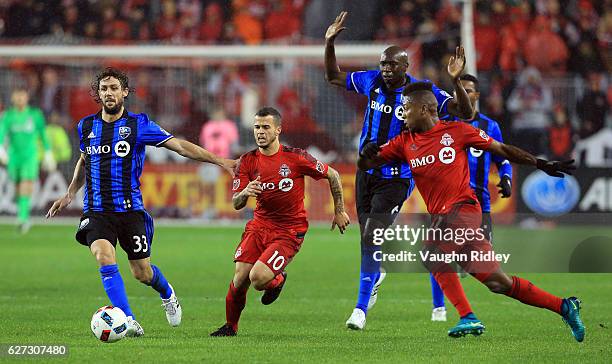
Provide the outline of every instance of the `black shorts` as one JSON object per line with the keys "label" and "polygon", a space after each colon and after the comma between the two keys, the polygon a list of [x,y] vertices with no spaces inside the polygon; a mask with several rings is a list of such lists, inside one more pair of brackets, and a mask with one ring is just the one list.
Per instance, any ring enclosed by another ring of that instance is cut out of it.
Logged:
{"label": "black shorts", "polygon": [[400,210],[404,202],[409,196],[414,188],[414,183],[413,179],[383,179],[372,175],[360,170],[357,170],[355,186],[356,192],[356,207],[360,225],[363,228],[368,218],[374,216],[387,226],[392,224]]}
{"label": "black shorts", "polygon": [[76,239],[81,245],[89,246],[95,241],[101,239],[108,240],[115,248],[118,240],[121,247],[127,254],[129,260],[136,260],[150,257],[154,231],[153,219],[145,210],[140,211],[120,212],[85,212],[81,218],[76,235]]}

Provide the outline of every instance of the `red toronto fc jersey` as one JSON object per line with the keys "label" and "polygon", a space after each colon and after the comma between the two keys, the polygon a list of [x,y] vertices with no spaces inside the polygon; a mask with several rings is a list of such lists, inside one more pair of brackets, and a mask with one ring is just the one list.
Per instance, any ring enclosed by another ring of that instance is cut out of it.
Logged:
{"label": "red toronto fc jersey", "polygon": [[396,160],[408,162],[417,187],[425,202],[429,213],[434,214],[443,214],[449,211],[454,203],[471,200],[478,203],[476,196],[470,186],[470,178],[466,148],[473,147],[477,149],[486,150],[493,141],[485,132],[466,123],[441,121],[428,131],[419,133],[404,132],[382,146],[379,156],[386,161]]}
{"label": "red toronto fc jersey", "polygon": [[249,182],[259,177],[264,191],[258,196],[254,216],[255,221],[262,222],[289,229],[304,230],[308,228],[307,216],[304,206],[304,176],[309,176],[317,180],[327,176],[328,166],[317,160],[304,150],[296,148],[292,148],[281,145],[278,152],[271,156],[265,156],[256,149],[241,156],[236,177],[233,182],[233,192],[238,193],[245,189]]}

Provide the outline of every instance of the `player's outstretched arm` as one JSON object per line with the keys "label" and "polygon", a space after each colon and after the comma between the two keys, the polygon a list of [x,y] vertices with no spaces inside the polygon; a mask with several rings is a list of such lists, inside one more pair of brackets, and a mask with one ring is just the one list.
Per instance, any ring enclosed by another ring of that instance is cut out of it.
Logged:
{"label": "player's outstretched arm", "polygon": [[490,152],[504,157],[514,163],[534,166],[551,176],[563,178],[565,174],[572,174],[571,172],[576,169],[574,164],[574,160],[558,161],[550,161],[537,158],[528,152],[512,145],[501,143],[493,140],[489,147],[485,148]]}
{"label": "player's outstretched arm", "polygon": [[61,211],[70,204],[80,189],[81,189],[85,182],[84,160],[85,156],[82,152],[81,155],[76,164],[72,180],[69,186],[66,194],[62,197],[54,202],[52,206],[46,214],[46,218],[54,217],[57,213]]}
{"label": "player's outstretched arm", "polygon": [[449,59],[449,63],[447,69],[448,73],[452,80],[456,98],[449,101],[447,108],[448,108],[448,112],[462,119],[468,120],[472,118],[474,110],[473,109],[467,93],[465,89],[460,81],[460,77],[465,67],[466,62],[465,53],[463,46],[457,46],[455,56],[453,56]]}
{"label": "player's outstretched arm", "polygon": [[325,48],[325,78],[327,82],[333,85],[341,87],[345,87],[346,81],[346,72],[341,71],[337,63],[336,59],[334,42],[339,33],[346,29],[344,26],[344,22],[348,12],[342,11],[335,20],[328,28],[325,35],[325,39],[326,43]]}
{"label": "player's outstretched arm", "polygon": [[336,225],[338,226],[340,233],[343,234],[347,227],[350,223],[350,219],[348,215],[345,210],[344,203],[342,186],[340,176],[338,172],[334,169],[328,166],[328,170],[326,178],[329,182],[331,195],[332,195],[333,199],[335,215],[332,223],[331,230],[333,231]]}
{"label": "player's outstretched arm", "polygon": [[221,158],[199,146],[185,140],[173,138],[164,143],[162,146],[183,156],[190,159],[202,162],[215,164],[223,168],[234,177],[237,166],[237,161],[229,159]]}
{"label": "player's outstretched arm", "polygon": [[359,155],[357,163],[358,169],[366,171],[370,169],[376,168],[386,163],[387,162],[377,155],[381,148],[375,143],[372,142],[365,145]]}
{"label": "player's outstretched arm", "polygon": [[260,175],[254,180],[249,182],[245,189],[238,193],[235,193],[232,198],[233,206],[235,210],[239,210],[245,207],[249,197],[257,197],[263,191],[260,180]]}

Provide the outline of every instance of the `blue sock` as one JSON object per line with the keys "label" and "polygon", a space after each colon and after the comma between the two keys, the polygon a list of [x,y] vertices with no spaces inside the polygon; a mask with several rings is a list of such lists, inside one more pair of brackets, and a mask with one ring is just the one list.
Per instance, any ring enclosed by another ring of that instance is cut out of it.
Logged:
{"label": "blue sock", "polygon": [[117,264],[101,266],[99,270],[105,291],[113,306],[120,308],[124,312],[126,316],[134,316],[129,305],[124,283],[118,269]]}
{"label": "blue sock", "polygon": [[373,255],[375,251],[380,250],[380,246],[370,246],[368,247],[362,247],[360,279],[360,285],[358,298],[356,308],[363,310],[363,312],[367,314],[367,309],[373,288],[380,274],[380,262],[378,262],[373,259]]}
{"label": "blue sock", "polygon": [[433,274],[431,273],[430,272],[430,277],[432,293],[433,305],[434,308],[443,307],[445,307],[444,296],[444,294],[441,288],[435,279]]}
{"label": "blue sock", "polygon": [[166,299],[170,298],[172,291],[168,282],[161,272],[157,266],[151,265],[153,273],[153,277],[149,285],[153,288],[159,293],[161,298]]}

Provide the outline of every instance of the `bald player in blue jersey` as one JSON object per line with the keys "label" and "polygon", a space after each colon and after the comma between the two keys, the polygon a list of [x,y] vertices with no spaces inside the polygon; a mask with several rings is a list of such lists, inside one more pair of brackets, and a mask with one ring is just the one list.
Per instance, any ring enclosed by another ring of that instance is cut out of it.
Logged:
{"label": "bald player in blue jersey", "polygon": [[[368,97],[358,153],[363,153],[364,146],[372,142],[379,146],[400,134],[404,126],[403,118],[402,91],[406,85],[419,81],[407,73],[409,65],[407,52],[399,46],[391,46],[384,50],[381,56],[378,70],[373,70],[354,72],[344,72],[337,66],[334,44],[335,38],[345,29],[344,22],[348,12],[341,12],[327,30],[325,37],[325,78],[331,84],[364,95]],[[381,248],[371,242],[374,229],[385,228],[392,224],[403,204],[415,187],[408,164],[399,162],[394,162],[366,171],[358,171],[356,177],[356,202],[361,234],[361,254],[360,287],[356,306],[346,323],[349,329],[361,330],[365,327],[367,310],[376,303],[378,289],[385,276],[381,270],[380,263],[375,261],[373,255]],[[463,47],[457,47],[456,54],[449,60],[448,73],[453,81],[456,97],[454,98],[446,92],[433,85],[432,90],[438,102],[438,114],[449,115],[468,118],[474,113],[467,94],[458,78],[466,65]]]}
{"label": "bald player in blue jersey", "polygon": [[77,242],[89,247],[98,264],[103,286],[112,305],[121,308],[128,318],[127,336],[143,336],[144,331],[141,325],[137,322],[129,304],[124,284],[117,265],[115,249],[117,241],[128,256],[131,272],[136,279],[157,291],[161,297],[167,320],[171,326],[177,326],[181,323],[182,310],[174,290],[157,266],[152,264],[150,259],[154,232],[153,220],[144,208],[139,180],[142,173],[147,145],[166,148],[192,160],[217,164],[233,174],[237,161],[220,158],[198,146],[187,141],[176,138],[154,122],[145,113],[135,114],[127,111],[123,104],[130,91],[128,76],[119,70],[108,68],[97,75],[92,85],[92,91],[97,102],[102,104],[102,111],[79,120],[78,127],[81,156],[77,162],[73,176],[66,195],[54,202],[47,214],[47,218],[53,217],[71,203],[81,187],[85,186],[83,215],[80,220],[76,235]]}
{"label": "bald player in blue jersey", "polygon": [[[510,198],[512,191],[512,166],[508,160],[495,154],[470,147],[468,154],[468,162],[470,174],[470,185],[480,203],[482,214],[482,227],[485,237],[492,243],[491,197],[488,186],[491,163],[496,165],[500,180],[497,185],[501,198]],[[461,82],[469,97],[474,110],[472,117],[464,120],[451,116],[445,116],[446,120],[464,121],[484,131],[499,143],[503,142],[502,134],[498,122],[479,112],[476,108],[480,95],[478,78],[470,74],[465,74],[460,77]],[[430,275],[432,290],[434,313],[431,320],[438,321],[446,321],[441,319],[442,315],[435,313],[445,312],[444,294],[435,279]]]}

